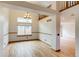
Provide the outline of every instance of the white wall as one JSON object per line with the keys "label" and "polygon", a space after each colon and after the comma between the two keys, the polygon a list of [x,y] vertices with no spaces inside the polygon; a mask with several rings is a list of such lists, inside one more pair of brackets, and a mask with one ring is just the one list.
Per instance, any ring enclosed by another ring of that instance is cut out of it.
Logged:
{"label": "white wall", "polygon": [[[75,46],[75,55],[78,56],[79,56],[79,18],[77,20],[76,17],[79,17],[79,9],[79,5],[77,5],[73,7],[66,10],[62,12],[61,13],[62,19],[64,16],[64,20],[62,21],[63,23],[66,22],[63,26],[63,24],[61,25],[65,28],[63,29],[66,34],[65,33],[66,37],[74,37],[75,41],[74,39],[75,43],[74,42]],[[75,22],[76,20],[76,24]],[[67,23],[69,24],[66,24]]]}
{"label": "white wall", "polygon": [[75,6],[66,10],[65,10],[61,12],[61,29],[63,38],[74,38],[75,40],[75,19],[76,21],[75,16],[79,15],[77,14],[78,12],[78,6],[79,8],[78,4],[77,6]]}
{"label": "white wall", "polygon": [[76,42],[76,56],[79,57],[79,15],[76,19],[75,30]]}
{"label": "white wall", "polygon": [[8,26],[9,14],[9,9],[2,6],[0,6],[0,56],[5,56],[4,48],[5,50],[5,48],[8,44]]}
{"label": "white wall", "polygon": [[[9,32],[17,32],[17,27],[16,29],[17,24],[16,19],[17,21],[17,17],[23,17],[24,16],[26,12],[17,10],[12,10],[11,8],[10,13],[10,17],[9,24],[10,22],[9,28]],[[32,17],[32,33],[33,31],[32,36],[28,36],[28,39],[38,39],[38,32],[37,34],[38,30],[38,14],[34,13],[30,13]],[[17,34],[10,34],[9,39],[10,41],[23,40],[27,40],[27,37],[17,37]]]}
{"label": "white wall", "polygon": [[[52,17],[48,17],[43,19],[39,21],[39,33],[40,31],[39,35],[39,39],[46,43],[50,45],[51,47],[52,48],[56,50],[56,17],[54,16]],[[51,21],[47,22],[47,20],[48,20],[51,19]]]}
{"label": "white wall", "polygon": [[62,28],[61,26],[62,36],[64,38],[75,38],[75,22],[73,23],[67,23],[61,24]]}
{"label": "white wall", "polygon": [[64,11],[62,12],[61,17],[61,31],[62,35],[61,33],[62,38],[75,38],[75,13],[71,13],[73,12],[71,10],[73,9],[69,10],[66,10],[66,12]]}

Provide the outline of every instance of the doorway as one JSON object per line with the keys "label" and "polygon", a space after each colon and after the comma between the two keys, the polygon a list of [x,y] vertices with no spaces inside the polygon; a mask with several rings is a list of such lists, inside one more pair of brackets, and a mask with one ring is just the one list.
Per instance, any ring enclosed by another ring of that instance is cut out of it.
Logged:
{"label": "doorway", "polygon": [[62,17],[61,15],[61,36],[60,40],[61,38],[60,43],[61,51],[64,51],[62,52],[66,55],[64,56],[74,57],[75,55],[75,18],[74,17],[70,17],[70,18],[66,16]]}

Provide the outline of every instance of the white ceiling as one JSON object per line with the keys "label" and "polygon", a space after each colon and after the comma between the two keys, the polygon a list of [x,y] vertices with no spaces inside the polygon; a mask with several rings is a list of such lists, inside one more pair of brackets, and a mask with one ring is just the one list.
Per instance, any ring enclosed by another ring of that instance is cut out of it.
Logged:
{"label": "white ceiling", "polygon": [[[75,16],[78,16],[79,14],[79,5],[76,6],[71,8],[70,8],[62,12],[61,13],[61,19],[62,17],[61,22],[64,23],[74,23],[75,21]],[[56,1],[27,1],[30,3],[35,4],[40,6],[47,7],[51,4],[54,5],[56,4]],[[54,7],[53,6],[53,8],[54,8]]]}
{"label": "white ceiling", "polygon": [[26,1],[33,4],[34,4],[45,7],[48,7],[51,3],[52,5],[55,4],[56,1]]}

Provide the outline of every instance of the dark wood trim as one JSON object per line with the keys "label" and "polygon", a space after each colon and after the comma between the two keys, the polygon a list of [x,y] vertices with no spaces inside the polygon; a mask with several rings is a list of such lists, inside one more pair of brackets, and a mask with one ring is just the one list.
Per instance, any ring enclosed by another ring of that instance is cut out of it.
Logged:
{"label": "dark wood trim", "polygon": [[17,37],[22,37],[29,36],[33,36],[31,35],[17,35]]}
{"label": "dark wood trim", "polygon": [[60,10],[59,12],[61,12],[65,10],[73,7],[77,5],[79,4],[77,4],[75,5],[74,5],[70,7]]}
{"label": "dark wood trim", "polygon": [[[34,33],[39,33],[43,34],[52,35],[52,34],[41,32],[31,32]],[[18,37],[22,36],[20,37],[25,36],[33,36],[31,35],[17,35]],[[9,34],[17,34],[17,32],[9,32]]]}
{"label": "dark wood trim", "polygon": [[48,15],[40,15],[39,13],[39,20],[43,19],[44,18],[48,17]]}
{"label": "dark wood trim", "polygon": [[13,41],[9,41],[9,44],[16,43],[17,41],[17,43],[21,42],[30,41],[34,41],[38,40],[41,41],[38,39],[31,39],[27,40],[19,40]]}
{"label": "dark wood trim", "polygon": [[17,32],[9,32],[9,34],[17,34]]}
{"label": "dark wood trim", "polygon": [[39,20],[43,19],[49,16],[42,16],[44,17],[40,17]]}
{"label": "dark wood trim", "polygon": [[47,8],[53,7],[52,6],[52,4],[50,4]]}
{"label": "dark wood trim", "polygon": [[[70,1],[66,1],[66,7],[65,8],[60,10],[59,12],[61,12],[65,10],[75,6],[79,4],[79,1],[73,1],[73,3],[71,3],[71,1]],[[69,2],[70,2],[70,6],[69,3]],[[75,4],[73,4],[74,2]],[[76,3],[76,2],[77,2],[78,3]],[[72,4],[72,5],[71,6],[71,4]]]}
{"label": "dark wood trim", "polygon": [[79,1],[77,1],[77,4],[79,4]]}
{"label": "dark wood trim", "polygon": [[[10,32],[7,34],[17,34],[17,32]],[[37,32],[31,32],[34,33],[39,33]],[[24,34],[24,36],[25,36],[25,35]]]}
{"label": "dark wood trim", "polygon": [[62,50],[58,49],[60,50],[55,50],[56,52],[60,52]]}
{"label": "dark wood trim", "polygon": [[66,8],[68,8],[68,1],[66,1]]}

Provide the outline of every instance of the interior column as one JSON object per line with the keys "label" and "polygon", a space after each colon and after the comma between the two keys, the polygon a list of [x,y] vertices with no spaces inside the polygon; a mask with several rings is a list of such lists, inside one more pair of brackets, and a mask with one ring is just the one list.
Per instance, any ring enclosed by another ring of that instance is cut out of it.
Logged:
{"label": "interior column", "polygon": [[56,51],[60,51],[60,12],[59,12],[60,8],[60,1],[56,1],[56,9],[59,13],[57,15],[56,13]]}
{"label": "interior column", "polygon": [[56,17],[56,51],[60,51],[60,14],[57,14]]}
{"label": "interior column", "polygon": [[76,47],[75,51],[77,51],[75,53],[78,58],[79,54],[79,16],[76,17],[75,28],[75,35],[76,43]]}

